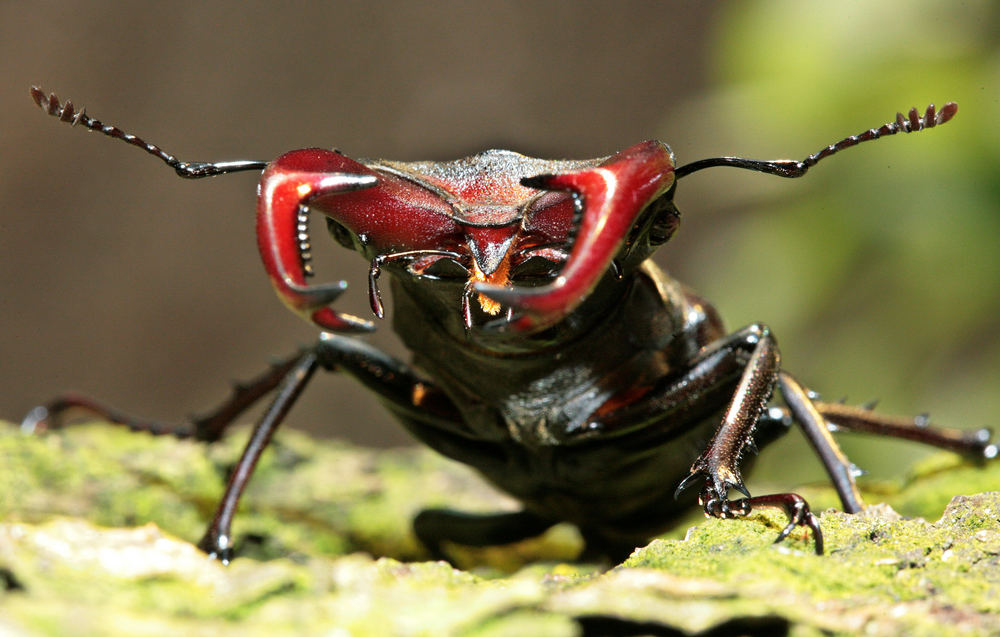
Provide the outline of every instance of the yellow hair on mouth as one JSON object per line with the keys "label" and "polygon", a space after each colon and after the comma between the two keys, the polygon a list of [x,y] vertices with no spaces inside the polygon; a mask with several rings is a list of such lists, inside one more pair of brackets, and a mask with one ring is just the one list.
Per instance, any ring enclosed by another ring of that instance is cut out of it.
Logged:
{"label": "yellow hair on mouth", "polygon": [[[498,286],[506,286],[509,282],[509,260],[504,258],[500,263],[496,270],[489,275],[485,275],[480,269],[477,263],[473,262],[472,280]],[[500,313],[501,307],[500,303],[480,293],[478,296],[478,301],[483,311],[490,315],[495,316]]]}

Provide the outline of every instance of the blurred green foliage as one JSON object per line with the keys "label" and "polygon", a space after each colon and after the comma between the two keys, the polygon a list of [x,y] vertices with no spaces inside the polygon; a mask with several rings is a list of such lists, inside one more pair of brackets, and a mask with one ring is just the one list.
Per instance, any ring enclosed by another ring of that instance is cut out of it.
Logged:
{"label": "blurred green foliage", "polygon": [[[701,245],[683,255],[682,267],[666,266],[717,304],[731,329],[758,320],[771,326],[780,341],[785,367],[829,400],[846,394],[852,403],[881,398],[879,409],[904,415],[929,411],[934,422],[963,427],[996,425],[1000,406],[1000,119],[1000,4],[993,2],[806,2],[772,0],[726,4],[720,8],[711,81],[718,89],[671,119],[694,124],[683,136],[698,156],[679,156],[679,163],[719,154],[763,158],[802,157],[842,137],[889,121],[897,111],[956,100],[961,110],[944,128],[872,142],[824,161],[801,180],[789,181],[758,175],[735,176],[721,169],[691,178],[679,188],[678,201],[686,220],[722,209],[703,224]],[[922,453],[916,446],[840,436],[852,460],[879,476],[898,472]],[[782,461],[760,463],[785,474],[794,455],[811,456],[795,434],[776,451]],[[805,475],[822,476],[814,467]]]}

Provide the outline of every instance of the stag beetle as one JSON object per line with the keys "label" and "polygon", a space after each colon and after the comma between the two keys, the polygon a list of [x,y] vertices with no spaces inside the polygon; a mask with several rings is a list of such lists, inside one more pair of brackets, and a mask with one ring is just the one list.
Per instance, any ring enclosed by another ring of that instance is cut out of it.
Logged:
{"label": "stag beetle", "polygon": [[[200,547],[225,562],[232,556],[231,521],[239,498],[265,446],[317,368],[346,373],[373,391],[414,437],[445,456],[467,464],[524,504],[521,511],[476,516],[443,509],[422,511],[414,520],[415,533],[434,557],[444,557],[443,542],[489,547],[535,536],[560,521],[575,523],[585,540],[585,556],[619,560],[663,530],[696,499],[708,516],[739,518],[758,506],[781,506],[790,517],[777,542],[801,525],[812,530],[817,554],[824,548],[819,522],[803,498],[793,493],[751,496],[740,475],[744,457],[798,424],[818,453],[848,513],[864,507],[855,483],[856,472],[830,434],[841,429],[907,438],[983,459],[998,455],[989,430],[964,431],[930,426],[926,417],[905,418],[875,414],[870,409],[823,401],[782,368],[775,338],[766,325],[754,324],[728,335],[711,304],[658,269],[648,257],[676,231],[680,217],[673,200],[677,180],[707,167],[727,166],[797,178],[822,159],[861,142],[942,125],[957,113],[956,103],[897,116],[894,121],[840,141],[800,161],[716,157],[676,167],[670,147],[660,141],[644,141],[609,157],[580,161],[536,159],[497,149],[449,162],[404,162],[352,159],[338,151],[314,148],[291,151],[272,161],[186,162],[33,86],[32,98],[48,114],[140,147],[190,179],[248,170],[261,171],[257,213],[258,246],[272,286],[288,308],[322,329],[317,341],[238,389],[213,413],[178,426],[139,420],[82,397],[63,397],[33,411],[24,422],[31,429],[60,426],[65,411],[80,407],[137,430],[215,441],[243,410],[272,391],[276,395],[253,432]],[[369,298],[374,315],[383,318],[380,275],[387,270],[394,300],[394,328],[414,357],[409,365],[348,334],[373,330],[373,323],[329,308],[347,284],[311,285],[309,213],[322,212],[334,240],[369,260]],[[785,404],[770,403],[776,387]],[[745,497],[730,500],[730,489]]]}

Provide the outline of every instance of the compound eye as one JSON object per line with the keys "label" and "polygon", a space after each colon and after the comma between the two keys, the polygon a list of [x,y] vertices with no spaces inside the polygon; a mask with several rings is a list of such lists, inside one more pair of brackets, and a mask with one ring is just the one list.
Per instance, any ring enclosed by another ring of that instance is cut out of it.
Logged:
{"label": "compound eye", "polygon": [[466,280],[469,276],[469,272],[465,267],[455,260],[450,258],[438,258],[425,267],[410,266],[414,274],[448,280],[457,279]]}
{"label": "compound eye", "polygon": [[326,222],[329,234],[342,246],[351,250],[356,250],[355,238],[349,229],[331,217],[326,217]]}

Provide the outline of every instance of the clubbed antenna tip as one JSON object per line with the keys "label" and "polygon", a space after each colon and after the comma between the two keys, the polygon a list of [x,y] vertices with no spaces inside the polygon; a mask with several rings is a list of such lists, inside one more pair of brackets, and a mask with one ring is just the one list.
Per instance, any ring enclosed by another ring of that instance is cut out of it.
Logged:
{"label": "clubbed antenna tip", "polygon": [[943,124],[951,120],[959,110],[956,102],[947,102],[940,111],[936,111],[934,104],[928,105],[922,118],[917,108],[911,108],[907,116],[897,112],[895,121],[846,138],[821,150],[799,162],[800,173],[787,176],[799,176],[804,173],[807,168],[813,166],[821,160],[845,149],[863,142],[894,134],[916,132]]}
{"label": "clubbed antenna tip", "polygon": [[922,117],[916,108],[911,108],[906,117],[901,113],[897,113],[895,120],[856,135],[852,135],[826,147],[800,161],[787,160],[765,161],[733,157],[720,157],[701,160],[679,167],[675,171],[675,176],[679,178],[708,167],[726,166],[746,169],[784,177],[800,177],[821,160],[845,149],[864,142],[895,134],[916,132],[943,124],[951,120],[958,113],[958,105],[954,102],[948,102],[938,111],[933,104],[928,105]]}
{"label": "clubbed antenna tip", "polygon": [[[930,104],[927,108],[923,118],[918,117],[918,112],[916,108],[912,108],[909,113],[908,119],[909,127],[906,132],[911,132],[925,128],[929,128],[946,123],[952,119],[958,112],[958,104],[954,102],[948,102],[936,114],[934,104]],[[903,126],[903,117],[901,113],[897,113],[897,124]]]}
{"label": "clubbed antenna tip", "polygon": [[67,100],[66,104],[61,104],[59,98],[53,93],[47,95],[39,86],[32,86],[30,89],[30,94],[37,105],[48,114],[56,117],[65,122],[75,125],[81,122],[86,116],[84,108],[77,111],[71,101]]}
{"label": "clubbed antenna tip", "polygon": [[70,99],[62,103],[54,92],[47,94],[38,86],[31,86],[30,93],[33,100],[44,112],[72,125],[81,125],[91,131],[96,131],[140,148],[164,162],[176,171],[179,176],[187,178],[198,178],[248,170],[262,170],[266,165],[265,161],[246,160],[215,162],[185,162],[166,152],[159,147],[122,130],[115,126],[106,124],[86,114],[84,109],[77,110]]}

